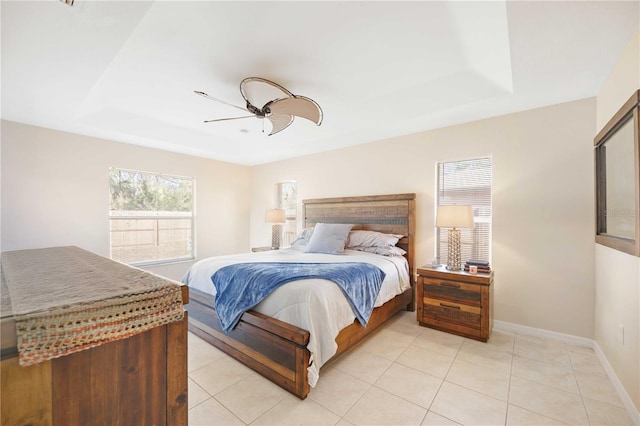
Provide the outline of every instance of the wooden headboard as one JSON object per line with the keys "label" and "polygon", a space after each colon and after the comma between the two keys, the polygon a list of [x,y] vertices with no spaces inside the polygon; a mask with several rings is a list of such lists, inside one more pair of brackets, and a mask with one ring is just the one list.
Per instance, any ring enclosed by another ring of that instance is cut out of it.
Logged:
{"label": "wooden headboard", "polygon": [[412,287],[415,280],[414,250],[415,226],[415,193],[399,194],[312,199],[303,200],[303,210],[304,220],[303,227],[311,227],[318,223],[341,223],[354,224],[354,229],[370,230],[386,233],[401,234],[405,236],[398,242],[398,246],[407,251],[406,257],[408,261]]}

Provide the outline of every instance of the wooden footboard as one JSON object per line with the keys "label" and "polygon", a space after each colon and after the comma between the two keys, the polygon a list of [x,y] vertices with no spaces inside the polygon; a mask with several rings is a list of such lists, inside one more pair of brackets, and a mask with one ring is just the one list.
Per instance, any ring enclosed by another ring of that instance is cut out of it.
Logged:
{"label": "wooden footboard", "polygon": [[254,311],[245,312],[236,327],[227,334],[222,329],[214,305],[213,297],[191,288],[190,302],[187,308],[189,315],[189,331],[231,356],[303,400],[309,394],[309,386],[307,378],[307,370],[310,354],[306,347],[309,341],[309,332],[305,330]]}
{"label": "wooden footboard", "polygon": [[[190,301],[186,307],[189,313],[189,331],[236,359],[301,399],[305,399],[310,391],[307,368],[309,364],[310,354],[306,347],[309,340],[309,332],[300,328],[254,311],[245,311],[237,326],[227,335],[222,330],[219,320],[215,311],[213,297],[194,289],[190,289]],[[367,327],[363,327],[357,321],[340,332],[336,339],[338,346],[337,353],[329,362],[333,361],[353,347],[378,328],[388,319],[398,312],[407,308],[413,298],[413,289],[410,289],[373,311]]]}

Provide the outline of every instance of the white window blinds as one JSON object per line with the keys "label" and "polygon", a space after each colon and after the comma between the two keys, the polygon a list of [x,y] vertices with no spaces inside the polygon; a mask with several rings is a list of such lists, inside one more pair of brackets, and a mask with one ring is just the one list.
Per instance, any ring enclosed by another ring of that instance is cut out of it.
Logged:
{"label": "white window blinds", "polygon": [[[492,177],[492,162],[491,157],[485,157],[474,159],[451,162],[442,162],[437,164],[437,205],[471,205],[474,213],[474,228],[461,228],[461,259],[463,263],[468,260],[481,260],[491,262],[491,247],[492,201],[491,193]],[[448,248],[447,229],[441,228],[436,228],[436,252],[440,264],[446,264]]]}

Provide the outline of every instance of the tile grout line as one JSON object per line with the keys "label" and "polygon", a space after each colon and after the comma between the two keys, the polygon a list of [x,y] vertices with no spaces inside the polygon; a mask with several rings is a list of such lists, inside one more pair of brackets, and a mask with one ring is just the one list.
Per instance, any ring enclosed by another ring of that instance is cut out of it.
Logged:
{"label": "tile grout line", "polygon": [[[423,423],[428,414],[431,410],[431,408],[441,389],[446,380],[446,378],[449,373],[459,354],[461,349],[465,342],[464,336],[462,341],[447,371],[444,376],[441,380],[440,384],[428,408],[423,419]],[[443,415],[434,411],[432,412],[436,414],[451,421],[459,424],[458,422]]]}
{"label": "tile grout line", "polygon": [[[348,413],[364,396],[366,394],[374,387],[379,390],[389,393],[394,396],[400,398],[405,401],[415,405],[419,405],[407,400],[400,396],[394,394],[378,387],[375,384],[397,361],[408,349],[415,341],[421,333],[418,333],[411,341],[403,351],[393,360],[389,366],[387,366],[380,376],[371,384],[367,391],[363,393],[357,401],[351,406],[347,412]],[[374,355],[379,356],[370,352],[369,353]],[[343,418],[346,422],[347,420]],[[410,367],[404,366],[410,368]]]}
{"label": "tile grout line", "polygon": [[574,365],[574,361],[571,356],[568,349],[567,350],[567,354],[569,358],[572,374],[573,372],[573,377],[576,382],[578,389],[582,406],[585,412],[585,414],[590,425],[592,424],[592,421],[587,410],[581,385],[576,374],[576,370]]}
{"label": "tile grout line", "polygon": [[[344,418],[370,390],[374,387],[378,389],[383,390],[375,386],[375,382],[381,378],[391,366],[395,364],[397,360],[410,347],[417,338],[419,334],[412,339],[404,350],[398,356],[395,360],[390,360],[391,364],[385,368],[385,369],[377,379],[372,383],[368,383],[366,382],[369,386],[366,391],[362,393],[359,398],[357,398],[355,402],[348,408],[344,415],[340,416],[340,420],[349,421]],[[363,380],[347,372],[340,370],[343,373],[355,378],[356,379],[361,381]],[[383,358],[385,358],[381,356],[363,349],[367,353]],[[417,405],[412,402],[405,399],[394,394],[391,394],[415,405]],[[316,402],[320,405],[331,412],[333,411],[318,402]],[[384,391],[387,392],[389,391]]]}
{"label": "tile grout line", "polygon": [[509,353],[511,354],[511,361],[509,371],[509,383],[507,391],[507,402],[504,421],[505,426],[507,425],[508,421],[511,391],[511,387],[513,375],[513,367],[515,355],[515,349],[516,333],[513,333],[513,340],[511,345],[511,349]]}
{"label": "tile grout line", "polygon": [[[426,410],[425,415],[421,421],[424,421],[436,396],[445,380],[444,378],[441,378],[406,365],[398,363],[397,361],[413,344],[422,333],[418,333],[407,346],[391,363],[382,373],[376,380],[373,384],[369,384],[369,388],[361,395],[347,411],[346,415],[364,396],[371,388],[375,388],[381,391],[388,393],[409,403],[419,407],[426,408],[401,396],[379,387],[375,384],[394,364],[431,376],[440,380],[440,384],[429,406]],[[462,343],[458,348],[448,369],[444,376],[446,377],[454,362],[459,352],[462,345]],[[342,372],[355,378],[361,380],[359,378],[341,370]],[[374,353],[364,350],[369,353],[376,356],[381,356]],[[342,415],[341,420],[348,421]],[[427,350],[429,349],[426,349],[418,346],[419,348]],[[429,350],[431,352],[440,353],[433,351]]]}
{"label": "tile grout line", "polygon": [[[533,384],[542,386],[549,387],[558,391],[572,394],[576,395],[574,393],[564,389],[555,386],[542,383],[532,379],[523,377],[515,376],[519,379]],[[525,407],[517,404],[512,404],[515,406],[525,410],[555,421],[565,424],[565,420],[560,419],[552,416],[546,413],[541,413],[530,408]],[[526,356],[514,353],[514,358],[516,356],[538,362],[550,365],[560,365],[550,362],[537,360]],[[569,359],[572,373],[574,373],[574,378],[577,382],[571,361],[570,356]],[[580,395],[581,402],[585,405],[582,399],[582,395],[578,391],[578,395]],[[586,420],[589,420],[588,416]],[[514,344],[515,346],[515,339]],[[568,357],[568,350],[567,355]]]}

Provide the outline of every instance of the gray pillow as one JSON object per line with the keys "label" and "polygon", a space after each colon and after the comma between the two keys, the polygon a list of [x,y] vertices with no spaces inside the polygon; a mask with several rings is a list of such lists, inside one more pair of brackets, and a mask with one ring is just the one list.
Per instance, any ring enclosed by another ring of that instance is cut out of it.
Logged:
{"label": "gray pillow", "polygon": [[354,224],[335,224],[317,223],[307,246],[305,247],[304,252],[311,253],[342,254],[350,231]]}

